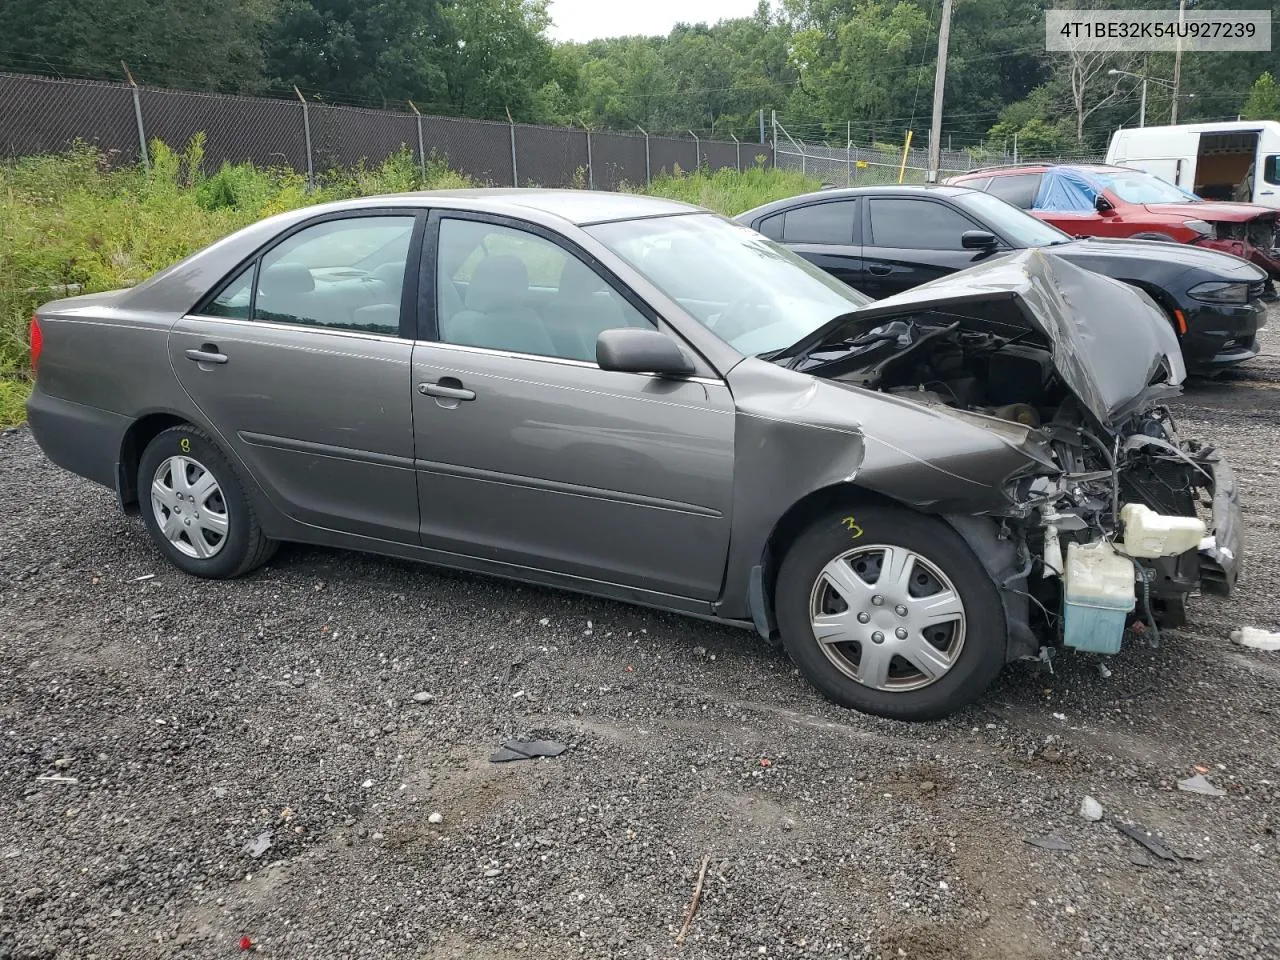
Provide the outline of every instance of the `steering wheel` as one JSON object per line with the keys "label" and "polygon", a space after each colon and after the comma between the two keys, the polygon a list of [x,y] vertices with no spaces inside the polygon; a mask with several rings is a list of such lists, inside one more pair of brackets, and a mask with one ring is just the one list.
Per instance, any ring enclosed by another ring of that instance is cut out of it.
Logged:
{"label": "steering wheel", "polygon": [[764,298],[764,293],[756,288],[741,294],[706,322],[706,326],[722,338],[728,340],[750,331],[754,326],[747,317],[763,308],[772,312],[773,304]]}

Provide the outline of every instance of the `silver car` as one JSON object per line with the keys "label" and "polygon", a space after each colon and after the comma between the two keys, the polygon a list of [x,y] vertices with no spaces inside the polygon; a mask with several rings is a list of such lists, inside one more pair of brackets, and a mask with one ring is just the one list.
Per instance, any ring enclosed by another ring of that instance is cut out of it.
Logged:
{"label": "silver car", "polygon": [[[1194,588],[1229,590],[1240,566],[1239,518],[1231,471],[1211,447],[1177,439],[1161,400],[1178,392],[1183,373],[1176,337],[1146,295],[1033,249],[875,304],[752,230],[695,207],[648,197],[572,191],[480,190],[378,197],[287,212],[237,232],[131,289],[64,299],[42,307],[31,322],[35,390],[27,408],[34,437],[52,462],[115,490],[123,510],[139,512],[155,545],[177,568],[199,577],[236,578],[265,563],[282,539],[381,553],[583,592],[741,625],[777,641],[825,696],[850,707],[904,720],[940,717],[979,697],[1009,660],[1050,658],[1065,646],[1112,653],[1138,620],[1151,632],[1178,621]],[[1212,516],[1195,519],[1201,498],[1213,500]],[[1144,506],[1139,547],[1132,505]]]}

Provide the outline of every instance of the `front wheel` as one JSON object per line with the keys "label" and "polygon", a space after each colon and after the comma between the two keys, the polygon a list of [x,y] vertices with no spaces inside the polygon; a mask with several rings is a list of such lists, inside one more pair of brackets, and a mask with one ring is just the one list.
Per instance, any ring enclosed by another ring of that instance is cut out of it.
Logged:
{"label": "front wheel", "polygon": [[138,486],[142,518],[154,542],[171,563],[190,574],[211,579],[226,579],[240,576],[268,561],[277,544],[264,535],[239,479],[226,456],[206,433],[186,424],[162,431],[149,443],[139,461]]}
{"label": "front wheel", "polygon": [[842,509],[822,516],[799,537],[783,559],[776,586],[775,605],[784,648],[805,676],[829,699],[841,705],[885,717],[904,720],[936,720],[980,698],[1004,665],[1008,630],[995,584],[965,541],[944,522],[903,509],[877,506]]}

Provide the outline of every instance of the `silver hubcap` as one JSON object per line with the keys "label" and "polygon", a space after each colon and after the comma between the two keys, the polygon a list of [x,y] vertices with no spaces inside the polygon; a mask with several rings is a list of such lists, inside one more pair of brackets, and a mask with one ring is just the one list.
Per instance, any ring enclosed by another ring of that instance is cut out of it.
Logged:
{"label": "silver hubcap", "polygon": [[182,553],[192,558],[207,559],[217,554],[225,544],[229,528],[229,516],[219,485],[211,472],[196,460],[186,456],[173,456],[162,462],[155,473],[151,488],[151,501],[156,522],[165,538]]}
{"label": "silver hubcap", "polygon": [[937,681],[955,665],[965,641],[965,606],[948,577],[925,557],[900,546],[868,545],[847,552],[830,561],[818,575],[811,594],[810,617],[814,637],[829,660],[846,675],[865,686],[879,690],[901,692],[923,688]]}

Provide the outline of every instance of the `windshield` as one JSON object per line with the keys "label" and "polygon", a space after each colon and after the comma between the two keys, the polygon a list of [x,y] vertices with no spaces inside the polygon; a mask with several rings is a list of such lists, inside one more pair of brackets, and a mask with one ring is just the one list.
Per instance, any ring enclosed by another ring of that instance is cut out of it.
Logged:
{"label": "windshield", "polygon": [[586,228],[589,232],[703,324],[744,355],[760,355],[785,348],[836,317],[866,304],[871,300],[749,228],[710,214],[695,214],[605,223]]}
{"label": "windshield", "polygon": [[1016,247],[1049,247],[1056,243],[1066,243],[1071,239],[1068,235],[998,197],[975,191],[955,198],[958,204],[1009,240]]}
{"label": "windshield", "polygon": [[986,193],[973,192],[956,197],[959,204],[1005,237],[1016,247],[1022,248],[1041,247],[1066,242],[1071,239],[1067,234],[1050,225],[1043,222],[1004,200]]}
{"label": "windshield", "polygon": [[1198,198],[1159,178],[1141,171],[1110,171],[1088,170],[1085,174],[1127,202],[1140,204],[1159,203],[1188,203],[1197,202]]}

